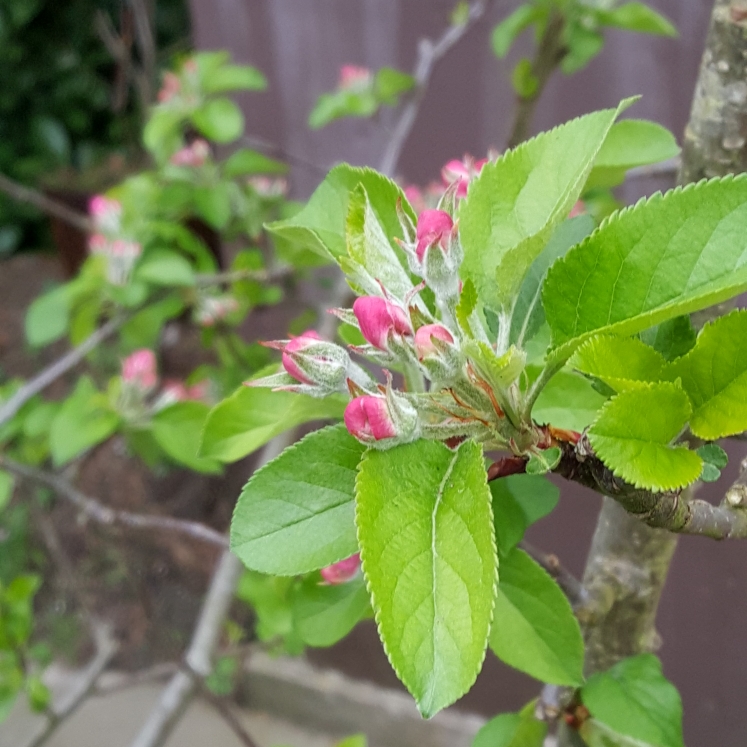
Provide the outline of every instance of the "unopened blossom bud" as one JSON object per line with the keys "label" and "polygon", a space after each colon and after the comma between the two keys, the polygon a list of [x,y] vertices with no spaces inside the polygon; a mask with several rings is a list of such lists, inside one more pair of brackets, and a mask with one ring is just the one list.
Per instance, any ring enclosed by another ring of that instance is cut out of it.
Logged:
{"label": "unopened blossom bud", "polygon": [[353,306],[353,311],[358,321],[361,333],[368,343],[381,350],[387,350],[391,335],[412,335],[412,329],[407,312],[398,305],[387,299],[376,296],[366,296],[357,298]]}
{"label": "unopened blossom bud", "polygon": [[122,378],[125,383],[142,390],[147,391],[155,387],[158,379],[156,359],[153,351],[149,349],[139,349],[125,358],[122,364]]}
{"label": "unopened blossom bud", "polygon": [[95,233],[90,236],[88,240],[88,245],[89,251],[93,254],[102,254],[107,251],[109,243],[107,237],[99,233]]}
{"label": "unopened blossom bud", "polygon": [[356,554],[324,568],[320,569],[320,573],[326,584],[331,585],[337,585],[345,583],[351,580],[358,574],[360,566],[360,553]]}
{"label": "unopened blossom bud", "polygon": [[299,336],[290,340],[285,347],[282,356],[282,364],[287,373],[302,383],[309,384],[313,383],[301,370],[294,359],[293,353],[298,353],[313,344],[314,341],[319,341],[322,339],[316,331],[312,330],[308,330]]}
{"label": "unopened blossom bud", "polygon": [[419,261],[423,261],[426,250],[430,247],[435,245],[439,246],[444,253],[448,252],[454,226],[454,222],[449,214],[442,210],[430,209],[422,212],[418,218],[417,227],[417,238],[416,255]]}
{"label": "unopened blossom bud", "polygon": [[366,67],[351,65],[350,64],[341,66],[338,88],[345,90],[365,88],[370,82],[372,78],[371,71]]}
{"label": "unopened blossom bud", "polygon": [[181,85],[179,77],[172,72],[166,72],[164,75],[162,88],[158,91],[158,101],[162,103],[166,103],[176,96],[179,92]]}
{"label": "unopened blossom bud", "polygon": [[119,201],[110,199],[102,195],[96,195],[89,200],[88,208],[94,224],[100,232],[112,234],[119,232],[122,212],[122,206]]}
{"label": "unopened blossom bud", "polygon": [[437,356],[439,352],[436,346],[433,342],[434,338],[450,344],[454,342],[453,335],[443,326],[439,324],[430,324],[422,326],[418,329],[415,335],[415,347],[418,359],[422,361],[427,358]]}
{"label": "unopened blossom bud", "polygon": [[471,156],[467,155],[462,161],[456,160],[452,160],[445,164],[441,172],[443,181],[446,186],[450,185],[456,182],[457,186],[456,197],[461,198],[466,197],[469,183],[479,174],[483,167],[489,160],[486,158],[475,161]]}
{"label": "unopened blossom bud", "polygon": [[395,437],[397,433],[384,396],[361,396],[351,400],[344,412],[344,421],[348,430],[355,438],[364,443],[369,443]]}
{"label": "unopened blossom bud", "polygon": [[171,163],[178,166],[197,167],[204,165],[210,153],[210,148],[207,142],[203,139],[197,138],[191,145],[181,149],[171,157]]}

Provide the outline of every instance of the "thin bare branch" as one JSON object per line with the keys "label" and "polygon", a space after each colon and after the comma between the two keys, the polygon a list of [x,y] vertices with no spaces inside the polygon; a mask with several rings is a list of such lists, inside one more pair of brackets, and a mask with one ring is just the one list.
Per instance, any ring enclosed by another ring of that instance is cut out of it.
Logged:
{"label": "thin bare branch", "polygon": [[49,366],[21,387],[7,400],[0,404],[0,426],[9,421],[25,403],[73,368],[84,359],[86,355],[120,328],[129,316],[123,314],[113,318],[101,326],[85,340]]}
{"label": "thin bare branch", "polygon": [[740,477],[718,506],[699,499],[686,500],[682,490],[656,492],[635,487],[613,474],[594,453],[588,439],[584,436],[576,446],[565,444],[562,458],[556,472],[567,479],[577,482],[615,500],[629,513],[651,527],[665,529],[676,534],[690,534],[710,537],[714,539],[747,539],[747,459],[742,463]]}
{"label": "thin bare branch", "polygon": [[38,190],[23,185],[0,173],[0,191],[17,201],[32,205],[43,212],[58,218],[84,232],[89,233],[94,230],[88,217],[62,203],[50,198]]}
{"label": "thin bare branch", "polygon": [[462,24],[450,26],[437,41],[424,39],[419,42],[418,58],[414,73],[415,85],[402,109],[385,149],[379,169],[383,173],[393,177],[403,148],[415,122],[421,103],[426,91],[435,65],[444,55],[458,43],[475,23],[483,17],[491,0],[479,0],[471,3],[466,21]]}
{"label": "thin bare branch", "polygon": [[199,680],[200,692],[202,696],[216,711],[220,715],[242,744],[246,747],[258,747],[257,743],[251,737],[231,709],[228,703],[223,699],[211,692],[205,684],[203,680]]}
{"label": "thin bare branch", "polygon": [[81,671],[77,681],[69,689],[52,707],[47,714],[47,720],[27,742],[23,747],[43,747],[59,727],[70,717],[92,692],[99,678],[117,652],[119,645],[112,635],[110,627],[101,621],[93,621],[94,640],[96,652],[86,667]]}
{"label": "thin bare branch", "polygon": [[141,103],[144,109],[153,102],[153,94],[156,71],[156,44],[153,32],[151,14],[144,0],[130,0],[130,6],[133,11],[137,43],[142,63],[142,81],[140,85]]}
{"label": "thin bare branch", "polygon": [[67,499],[89,518],[100,524],[108,526],[122,526],[132,529],[163,531],[182,534],[191,538],[225,548],[229,544],[225,535],[201,523],[164,516],[140,514],[128,511],[112,509],[80,491],[62,477],[47,471],[16,462],[0,454],[0,467],[18,476],[50,487],[59,495]]}

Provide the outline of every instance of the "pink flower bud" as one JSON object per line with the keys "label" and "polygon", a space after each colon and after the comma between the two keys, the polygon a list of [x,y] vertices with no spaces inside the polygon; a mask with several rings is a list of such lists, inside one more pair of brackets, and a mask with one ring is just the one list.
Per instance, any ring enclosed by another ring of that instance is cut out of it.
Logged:
{"label": "pink flower bud", "polygon": [[418,260],[422,262],[427,249],[437,243],[446,254],[449,242],[454,226],[453,220],[449,214],[441,210],[430,209],[422,212],[418,218],[416,234],[417,239],[416,254]]}
{"label": "pink flower bud", "polygon": [[103,234],[97,233],[90,236],[88,242],[89,251],[94,254],[100,254],[106,252],[108,247],[108,239]]}
{"label": "pink flower bud", "polygon": [[453,343],[454,339],[451,333],[443,326],[439,324],[430,324],[422,326],[418,329],[415,335],[415,347],[418,359],[421,361],[428,357],[439,354],[433,342],[433,337],[447,343]]}
{"label": "pink flower bud", "polygon": [[320,572],[327,585],[338,585],[352,580],[357,574],[360,567],[360,554],[358,553],[350,557],[328,566],[321,569]]}
{"label": "pink flower bud", "polygon": [[371,71],[366,67],[351,65],[350,64],[341,66],[339,80],[338,87],[346,90],[367,86],[371,79]]}
{"label": "pink flower bud", "polygon": [[290,354],[299,352],[303,350],[311,344],[322,339],[315,330],[310,330],[297,337],[292,339],[285,347],[282,357],[282,364],[288,374],[302,383],[307,384],[313,384],[313,382],[306,376],[302,372]]}
{"label": "pink flower bud", "polygon": [[210,151],[208,143],[202,139],[196,139],[192,144],[176,152],[171,158],[171,163],[178,166],[198,167],[203,166],[209,155]]}
{"label": "pink flower bud", "polygon": [[386,350],[390,334],[412,335],[412,330],[408,316],[405,310],[388,300],[377,296],[358,297],[353,306],[353,311],[358,321],[362,335],[370,344],[381,350]]}
{"label": "pink flower bud", "polygon": [[188,390],[184,383],[178,380],[168,380],[164,382],[162,389],[162,395],[170,401],[177,402],[189,400],[190,398]]}
{"label": "pink flower bud", "polygon": [[154,388],[157,382],[157,367],[155,355],[153,351],[149,349],[141,349],[134,352],[125,359],[122,364],[122,378],[125,383],[134,385],[143,390],[148,390]]}
{"label": "pink flower bud", "polygon": [[349,432],[360,441],[366,443],[394,437],[397,435],[386,401],[383,397],[371,396],[366,395],[355,398],[347,405],[344,414],[344,422]]}
{"label": "pink flower bud", "polygon": [[582,200],[578,200],[574,205],[570,212],[568,217],[571,218],[577,217],[586,213],[586,208],[585,204]]}
{"label": "pink flower bud", "polygon": [[179,77],[172,72],[166,72],[164,75],[162,88],[158,91],[158,102],[165,103],[172,99],[179,92],[181,85]]}
{"label": "pink flower bud", "polygon": [[454,159],[446,163],[442,169],[441,173],[444,184],[447,186],[458,181],[457,193],[457,197],[461,198],[466,196],[469,184],[480,172],[482,168],[489,159],[486,158],[475,161],[470,155],[466,155],[462,161]]}

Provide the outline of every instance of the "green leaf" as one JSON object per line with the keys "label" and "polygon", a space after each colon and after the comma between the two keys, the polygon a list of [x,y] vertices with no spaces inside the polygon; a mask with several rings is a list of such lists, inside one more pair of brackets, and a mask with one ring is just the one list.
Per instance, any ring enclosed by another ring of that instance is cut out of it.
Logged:
{"label": "green leaf", "polygon": [[59,467],[87,449],[107,439],[117,428],[120,422],[119,416],[111,410],[105,396],[96,390],[95,386],[89,377],[84,376],[79,379],[74,391],[65,401],[52,422],[50,430],[50,448],[54,465]]}
{"label": "green leaf", "polygon": [[583,681],[584,644],[579,626],[566,596],[552,578],[522,550],[515,549],[501,559],[500,576],[490,639],[491,650],[504,662],[543,682],[560,685],[579,686]]}
{"label": "green leaf", "polygon": [[674,136],[670,131],[657,123],[645,120],[626,119],[613,125],[600,151],[586,185],[585,190],[595,187],[612,187],[623,182],[626,171],[632,168],[661,162],[675,157],[681,152]]}
{"label": "green leaf", "polygon": [[539,80],[534,73],[531,60],[525,58],[518,61],[512,72],[511,79],[513,89],[520,98],[527,99],[531,98],[537,91],[539,86]]}
{"label": "green leaf", "polygon": [[180,315],[184,309],[184,303],[178,296],[173,295],[149,305],[131,317],[123,326],[121,330],[121,338],[124,345],[130,350],[146,347],[155,348],[163,326],[167,321]]}
{"label": "green leaf", "polygon": [[392,106],[397,104],[400,95],[412,89],[415,84],[415,79],[410,75],[389,67],[383,67],[377,71],[374,84],[375,92],[381,102],[384,104]]}
{"label": "green leaf", "polygon": [[528,269],[542,251],[558,225],[565,219],[578,198],[600,149],[616,117],[631,102],[625,101],[616,109],[600,111],[572,121],[526,142],[485,166],[470,186],[467,198],[462,201],[459,214],[461,240],[465,255],[462,267],[463,278],[472,280],[483,303],[494,309],[511,309]]}
{"label": "green leaf", "polygon": [[369,117],[376,113],[380,104],[371,84],[361,90],[339,90],[329,93],[321,94],[309,115],[308,124],[311,129],[320,129],[335,120],[347,117]]}
{"label": "green leaf", "polygon": [[493,480],[489,484],[492,497],[492,505],[496,539],[499,551],[504,556],[520,542],[529,526],[550,513],[555,507],[559,499],[559,489],[543,476],[519,474]]}
{"label": "green leaf", "polygon": [[195,276],[191,265],[185,258],[175,252],[164,249],[156,249],[149,252],[138,264],[135,275],[138,280],[161,286],[191,286],[195,284]]}
{"label": "green leaf", "polygon": [[595,720],[624,736],[658,747],[684,747],[682,731],[682,702],[676,689],[663,675],[660,661],[653,654],[642,654],[621,661],[606,672],[593,675],[581,689],[581,698]]}
{"label": "green leaf", "polygon": [[614,390],[620,392],[639,387],[644,384],[663,380],[668,378],[666,374],[667,363],[661,354],[637,339],[607,335],[600,335],[590,339],[576,351],[569,362],[570,366],[583,373],[600,379]]}
{"label": "green leaf", "polygon": [[593,234],[552,266],[543,288],[543,302],[556,349],[550,353],[553,360],[565,360],[589,337],[598,332],[631,335],[672,318],[713,305],[747,290],[747,175],[701,182],[654,196],[612,216]]}
{"label": "green leaf", "polygon": [[460,697],[472,686],[483,663],[492,612],[496,575],[497,559],[492,527],[491,502],[480,445],[467,440],[454,452],[440,442],[422,440],[385,451],[369,450],[361,464],[356,487],[356,520],[361,546],[362,560],[382,641],[395,671],[416,700],[421,713],[428,718]]}
{"label": "green leaf", "polygon": [[0,470],[0,515],[10,501],[13,495],[15,480],[12,474],[4,470]]}
{"label": "green leaf", "polygon": [[541,288],[550,266],[558,258],[565,255],[570,248],[591,234],[596,224],[591,216],[582,215],[563,222],[555,232],[545,248],[529,268],[519,291],[511,319],[511,342],[520,347],[535,335],[545,320],[545,315],[541,300]]}
{"label": "green leaf", "polygon": [[665,17],[641,2],[629,2],[611,10],[597,11],[596,15],[600,22],[606,25],[640,33],[645,33],[664,36],[674,37],[678,35],[676,27]]}
{"label": "green leaf", "polygon": [[289,392],[274,392],[268,389],[241,386],[236,392],[213,408],[206,420],[200,452],[202,456],[217,459],[223,462],[234,462],[252,453],[281,433],[309,421],[341,418],[346,404],[342,399],[336,397],[320,399]]}
{"label": "green leaf", "polygon": [[416,217],[402,191],[396,183],[371,169],[354,167],[342,164],[333,168],[302,210],[291,218],[269,224],[267,228],[272,234],[336,260],[346,255],[346,225],[350,196],[360,183],[365,189],[373,210],[394,248],[394,238],[404,238],[396,212],[396,203],[400,198],[404,209],[415,223]]}
{"label": "green leaf", "polygon": [[209,100],[192,113],[191,118],[192,122],[199,132],[209,140],[223,144],[236,140],[242,133],[244,129],[244,117],[238,106],[228,98],[217,98]]}
{"label": "green leaf", "polygon": [[687,395],[679,386],[669,383],[657,383],[620,393],[605,404],[588,435],[594,450],[607,467],[616,475],[637,487],[653,490],[671,490],[683,487],[695,481],[702,472],[702,459],[685,446],[670,446],[671,442],[681,433],[691,414],[691,407]]}
{"label": "green leaf", "polygon": [[198,456],[202,431],[211,408],[202,402],[187,401],[176,403],[156,414],[152,421],[152,433],[159,446],[176,462],[198,472],[209,474],[218,474],[223,470],[218,460]]}
{"label": "green leaf", "polygon": [[530,475],[543,475],[555,469],[559,463],[562,456],[561,449],[556,446],[545,449],[539,450],[531,454],[526,465],[526,473]]}
{"label": "green leaf", "polygon": [[341,424],[311,433],[254,474],[240,495],[231,525],[231,548],[247,567],[265,573],[280,575],[294,575],[313,571],[355,554],[358,550],[354,521],[354,499],[356,470],[364,448]]}
{"label": "green leaf", "polygon": [[671,364],[669,379],[674,380],[679,378],[692,403],[693,411],[690,421],[690,428],[695,435],[706,440],[713,440],[747,430],[747,346],[747,311],[735,311],[705,326],[697,338],[696,346],[688,353]]}
{"label": "green leaf", "polygon": [[287,173],[288,169],[287,165],[256,151],[248,149],[239,149],[232,154],[226,161],[223,166],[223,171],[226,177],[233,178],[240,176],[260,174],[283,174]]}
{"label": "green leaf", "polygon": [[219,231],[225,229],[231,217],[231,189],[229,184],[223,182],[207,186],[195,187],[193,195],[196,214],[212,227]]}
{"label": "green leaf", "polygon": [[358,735],[353,735],[344,739],[335,745],[335,747],[368,747],[368,742],[366,736],[362,734],[356,734]]}
{"label": "green leaf", "polygon": [[540,394],[532,410],[533,420],[544,424],[548,423],[558,428],[581,431],[593,422],[599,410],[607,398],[594,389],[588,380],[569,371],[563,370],[556,374],[544,388]]}
{"label": "green leaf", "polygon": [[156,107],[153,111],[143,131],[143,142],[147,150],[151,152],[159,163],[164,162],[182,146],[182,130],[183,114],[178,111]]}
{"label": "green leaf", "polygon": [[697,449],[697,453],[703,459],[705,463],[710,464],[720,470],[726,467],[729,461],[727,453],[721,447],[714,443],[706,444]]}
{"label": "green leaf", "polygon": [[259,91],[267,89],[267,82],[265,76],[258,70],[250,66],[238,65],[223,65],[215,69],[206,72],[202,77],[201,85],[205,93],[212,94],[240,90],[255,90]]}
{"label": "green leaf", "polygon": [[313,577],[306,580],[293,596],[293,611],[296,628],[301,639],[305,644],[315,647],[327,647],[333,645],[346,636],[364,616],[370,613],[370,600],[362,574],[348,582],[336,585],[326,585],[319,583],[318,579]]}
{"label": "green leaf", "polygon": [[672,361],[685,354],[694,347],[697,335],[689,316],[683,315],[666,321],[656,326],[641,332],[640,339],[645,343],[661,353],[667,361]]}
{"label": "green leaf", "polygon": [[66,286],[60,286],[45,293],[34,300],[27,311],[25,319],[25,331],[27,340],[32,347],[41,347],[61,338],[66,334],[69,324],[69,309],[68,290]]}
{"label": "green leaf", "polygon": [[581,24],[576,23],[569,26],[566,35],[566,43],[568,50],[561,63],[561,69],[566,75],[570,75],[581,70],[600,53],[604,46],[604,37],[595,31],[587,28]]}
{"label": "green leaf", "polygon": [[505,58],[515,40],[524,30],[541,17],[542,9],[532,3],[523,3],[507,17],[495,26],[492,32],[491,39],[492,48],[496,56],[500,59]]}
{"label": "green leaf", "polygon": [[340,266],[350,277],[352,283],[364,293],[380,293],[378,281],[396,298],[403,300],[413,288],[413,284],[399,259],[374,211],[363,185],[359,185],[351,194],[346,226],[348,257],[340,257]]}
{"label": "green leaf", "polygon": [[531,701],[521,712],[501,714],[488,721],[480,730],[475,737],[471,747],[543,747],[544,742],[548,729],[547,723],[539,721],[534,717],[535,702]]}

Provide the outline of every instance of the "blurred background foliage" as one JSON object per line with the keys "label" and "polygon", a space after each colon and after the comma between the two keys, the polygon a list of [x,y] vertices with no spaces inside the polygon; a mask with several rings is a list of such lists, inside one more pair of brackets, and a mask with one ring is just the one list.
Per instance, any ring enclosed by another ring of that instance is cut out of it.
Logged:
{"label": "blurred background foliage", "polygon": [[[86,170],[89,179],[105,181],[108,170],[121,169],[137,150],[143,112],[121,63],[116,62],[103,42],[98,29],[102,18],[126,38],[130,0],[2,0],[0,7],[0,172],[24,183],[38,187],[43,176],[74,189],[77,175]],[[34,209],[0,194],[0,257],[21,247],[33,248],[47,243],[48,220]],[[189,43],[189,14],[184,0],[161,0],[151,3],[159,64],[167,64],[174,55],[186,49]],[[132,55],[137,57],[137,49],[132,44]]]}

